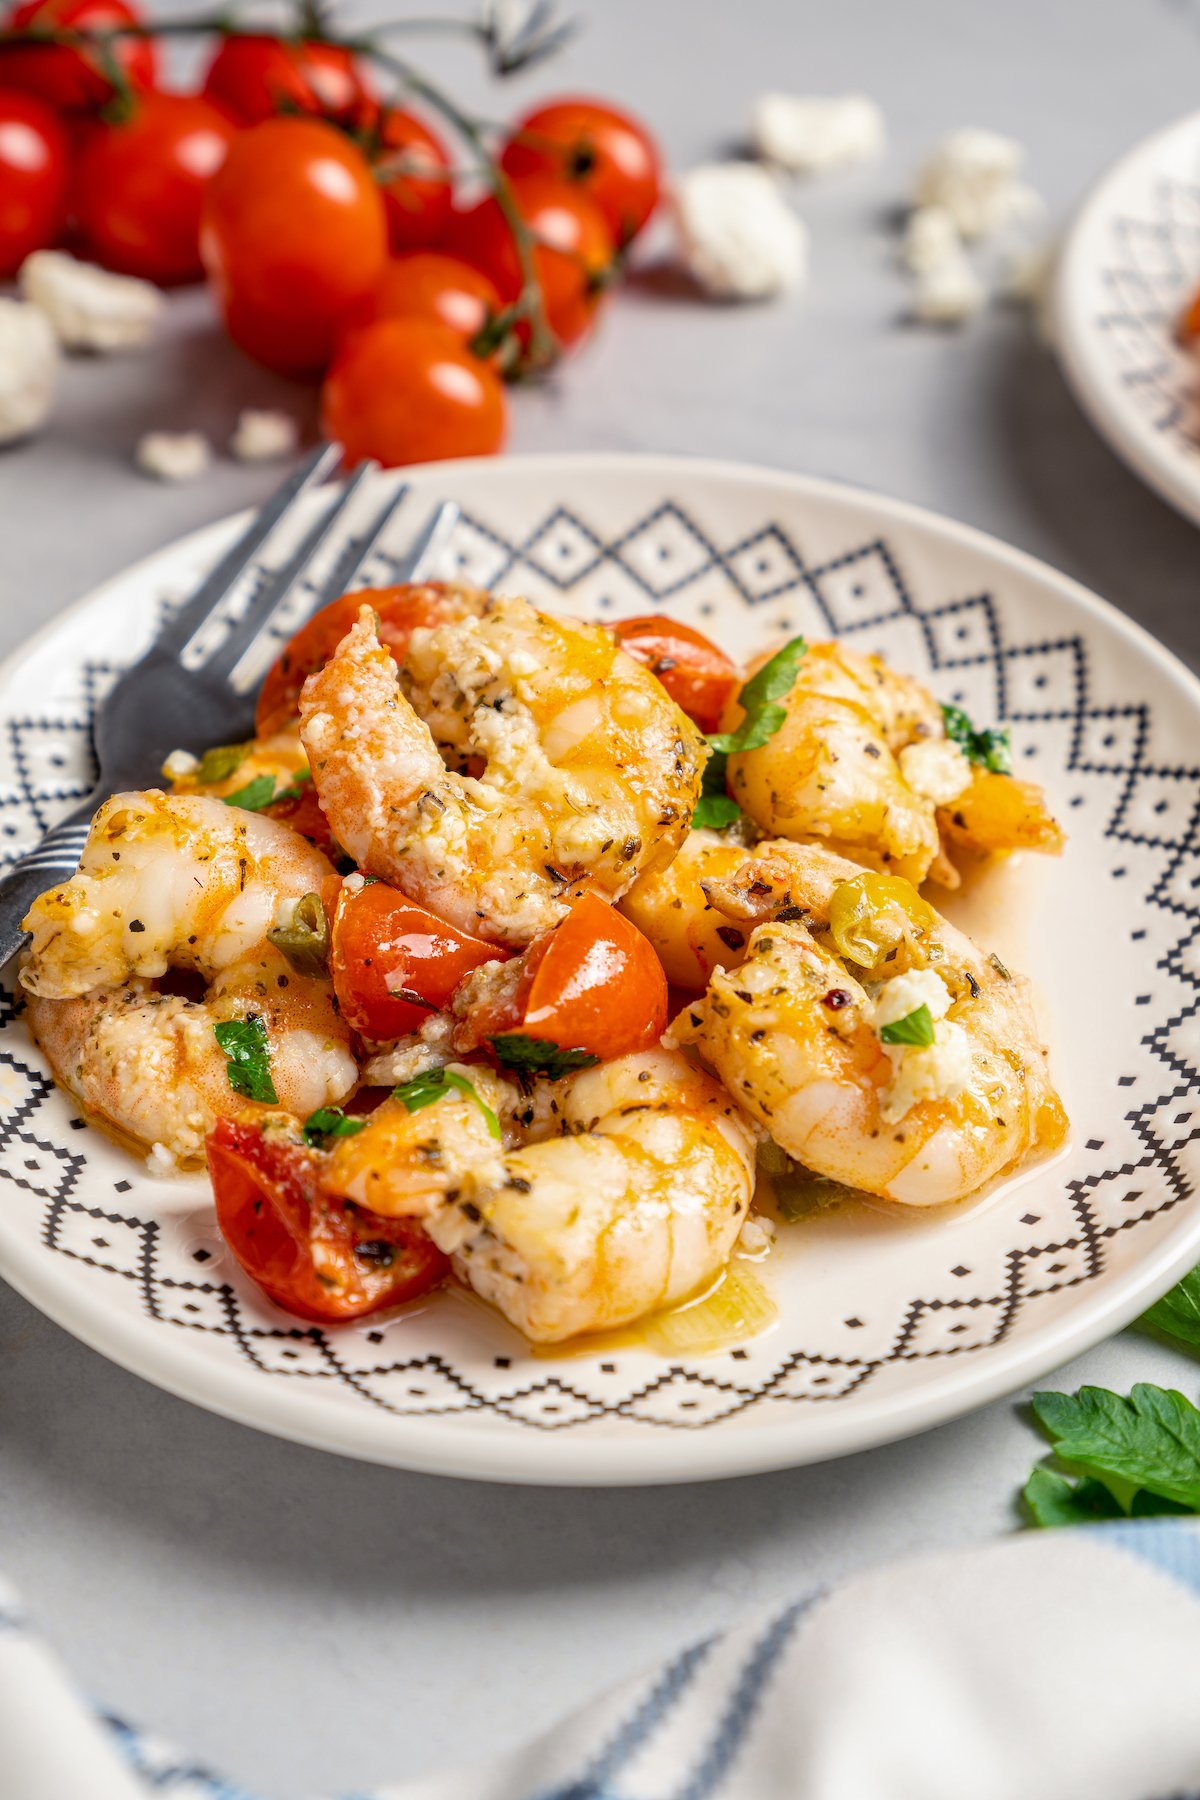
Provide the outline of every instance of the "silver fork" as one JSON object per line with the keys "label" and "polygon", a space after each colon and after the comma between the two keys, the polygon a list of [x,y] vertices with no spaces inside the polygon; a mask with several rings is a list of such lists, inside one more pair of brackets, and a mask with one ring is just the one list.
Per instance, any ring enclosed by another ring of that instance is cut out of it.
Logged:
{"label": "silver fork", "polygon": [[[254,675],[264,673],[262,653],[320,607],[350,588],[409,489],[398,485],[359,533],[345,535],[346,508],[375,465],[361,465],[334,495],[322,514],[278,563],[269,563],[260,555],[281,528],[294,521],[299,502],[337,468],[341,446],[325,444],[312,454],[267,502],[186,603],[170,615],[148,652],[118,679],[91,723],[98,778],[92,791],[0,879],[0,966],[26,941],[19,923],[35,898],[76,871],[94,812],[112,793],[158,784],[164,760],[176,747],[196,751],[253,737]],[[389,558],[392,581],[413,580],[452,531],[459,510],[451,502],[436,507],[402,556]],[[214,630],[229,599],[249,584],[250,600],[221,636]],[[317,583],[311,577],[313,563],[332,550],[332,562]],[[304,585],[311,590],[302,611],[295,611],[295,597]]]}

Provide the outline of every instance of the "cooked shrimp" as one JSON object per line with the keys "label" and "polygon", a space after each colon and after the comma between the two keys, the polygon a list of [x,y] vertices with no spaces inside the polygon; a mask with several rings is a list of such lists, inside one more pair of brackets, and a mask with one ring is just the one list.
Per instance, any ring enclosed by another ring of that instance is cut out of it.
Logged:
{"label": "cooked shrimp", "polygon": [[819,1174],[904,1205],[924,1206],[962,1199],[996,1175],[1062,1143],[1068,1124],[1050,1078],[1026,983],[939,917],[905,882],[867,873],[821,848],[775,843],[725,883],[708,883],[708,898],[740,921],[770,918],[752,929],[746,957],[737,970],[715,973],[704,996],[684,1009],[667,1040],[696,1046],[728,1088],[789,1155]]}
{"label": "cooked shrimp", "polygon": [[637,1053],[537,1089],[531,1101],[510,1082],[474,1065],[458,1070],[506,1121],[509,1148],[490,1135],[484,1112],[471,1096],[451,1090],[437,1104],[410,1115],[399,1101],[385,1101],[362,1132],[336,1145],[326,1186],[385,1216],[419,1215],[435,1243],[453,1257],[457,1272],[533,1341],[551,1342],[620,1325],[689,1297],[721,1271],[748,1213],[755,1177],[754,1143],[749,1127],[720,1085],[676,1052]]}
{"label": "cooked shrimp", "polygon": [[413,633],[400,677],[366,610],[325,668],[310,676],[302,693],[302,734],[321,803],[335,835],[365,871],[386,877],[456,925],[495,942],[520,945],[560,920],[577,885],[587,880],[610,898],[622,894],[641,871],[666,866],[686,834],[706,753],[702,737],[650,673],[624,654],[602,628],[538,612],[524,600],[480,598],[478,614]]}
{"label": "cooked shrimp", "polygon": [[619,903],[619,908],[648,939],[662,963],[669,982],[685,989],[704,989],[714,969],[734,967],[743,957],[749,932],[712,906],[701,884],[708,879],[727,879],[754,857],[755,851],[714,830],[692,829],[669,867],[642,874]]}
{"label": "cooked shrimp", "polygon": [[[61,1081],[94,1113],[141,1143],[162,1145],[176,1160],[197,1160],[215,1115],[244,1111],[248,1101],[229,1084],[228,1054],[218,1043],[212,1027],[236,1019],[261,1021],[269,1071],[280,1105],[300,1114],[344,1097],[358,1078],[348,1031],[338,1016],[328,981],[299,975],[266,935],[332,872],[327,859],[286,826],[202,796],[170,797],[154,791],[119,795],[99,809],[76,876],[36,900],[24,922],[33,942],[19,979],[27,992],[29,1024]],[[155,983],[170,970],[189,972],[208,988],[203,1000],[158,991]]]}

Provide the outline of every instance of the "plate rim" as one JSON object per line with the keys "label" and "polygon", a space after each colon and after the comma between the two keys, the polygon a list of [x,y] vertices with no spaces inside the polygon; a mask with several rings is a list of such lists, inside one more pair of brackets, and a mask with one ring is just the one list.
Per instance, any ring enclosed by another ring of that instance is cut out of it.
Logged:
{"label": "plate rim", "polygon": [[1090,423],[1111,449],[1148,487],[1194,524],[1200,525],[1200,449],[1196,458],[1194,478],[1188,479],[1183,459],[1164,433],[1154,431],[1135,410],[1124,410],[1093,346],[1093,334],[1080,297],[1095,265],[1088,256],[1089,242],[1105,215],[1111,189],[1144,162],[1151,163],[1166,144],[1200,131],[1200,108],[1140,139],[1109,165],[1089,187],[1070,224],[1056,260],[1050,296],[1053,350],[1073,395]]}
{"label": "plate rim", "polygon": [[[623,1440],[527,1436],[517,1446],[510,1435],[472,1434],[460,1414],[454,1422],[407,1417],[394,1420],[388,1438],[358,1437],[359,1416],[314,1393],[290,1394],[258,1383],[250,1369],[209,1365],[188,1355],[185,1342],[163,1337],[146,1356],[146,1320],[115,1311],[81,1283],[60,1280],[40,1245],[13,1237],[0,1211],[0,1275],[53,1322],[132,1374],[225,1418],[302,1445],[415,1472],[532,1486],[590,1487],[660,1485],[729,1478],[806,1465],[893,1442],[966,1414],[1015,1391],[1124,1328],[1200,1259],[1200,1204],[1189,1230],[1127,1273],[1115,1298],[1103,1288],[1059,1320],[998,1353],[989,1363],[953,1365],[910,1397],[890,1396],[853,1414],[823,1413],[783,1414],[729,1434],[659,1435]],[[918,528],[1055,588],[1103,631],[1132,643],[1200,713],[1200,677],[1144,627],[1078,581],[1017,546],[924,507],[851,484],[762,465],[682,455],[578,451],[412,465],[398,478],[433,484],[487,468],[549,480],[566,470],[644,474],[645,480],[706,479],[748,487],[768,484],[810,501],[848,503],[888,520]],[[164,559],[215,550],[251,514],[248,508],[185,534],[110,576],[53,617],[0,661],[0,680],[5,680],[74,616],[109,599],[113,590],[148,574]]]}

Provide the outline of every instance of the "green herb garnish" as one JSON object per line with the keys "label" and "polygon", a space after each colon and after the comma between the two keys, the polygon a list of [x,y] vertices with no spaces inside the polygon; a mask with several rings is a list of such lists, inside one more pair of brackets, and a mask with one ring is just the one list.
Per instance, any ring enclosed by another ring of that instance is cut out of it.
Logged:
{"label": "green herb garnish", "polygon": [[401,1101],[412,1114],[438,1101],[451,1087],[473,1101],[483,1115],[490,1135],[498,1140],[502,1137],[499,1119],[467,1078],[451,1070],[437,1068],[426,1071],[394,1089],[393,1096]]}
{"label": "green herb garnish", "polygon": [[966,713],[959,706],[944,704],[942,710],[947,738],[961,750],[970,762],[994,773],[1012,774],[1012,767],[1010,734],[1008,727],[977,730]]}
{"label": "green herb garnish", "polygon": [[229,806],[234,806],[251,811],[261,811],[275,799],[276,782],[274,775],[264,774],[254,778],[243,787],[223,797],[224,803]]}
{"label": "green herb garnish", "polygon": [[195,772],[195,779],[202,784],[216,784],[229,778],[241,765],[253,747],[252,743],[246,742],[211,748],[204,753]]}
{"label": "green herb garnish", "polygon": [[252,1100],[268,1104],[278,1104],[278,1097],[271,1076],[268,1034],[262,1018],[251,1012],[244,1018],[217,1023],[213,1028],[216,1041],[228,1058],[226,1075],[234,1091]]}
{"label": "green herb garnish", "polygon": [[572,1072],[594,1066],[600,1062],[599,1056],[580,1049],[565,1049],[552,1041],[539,1039],[520,1034],[501,1034],[488,1040],[499,1062],[523,1076],[544,1075],[555,1081]]}
{"label": "green herb garnish", "polygon": [[935,1042],[935,1030],[933,1018],[927,1005],[923,1003],[907,1015],[881,1027],[878,1034],[882,1044],[927,1047]]}
{"label": "green herb garnish", "polygon": [[1138,1383],[1126,1397],[1101,1388],[1085,1387],[1073,1395],[1052,1392],[1035,1394],[1032,1403],[1035,1418],[1051,1442],[1061,1472],[1043,1465],[1034,1471],[1025,1490],[1026,1503],[1038,1524],[1078,1523],[1088,1518],[1200,1511],[1200,1411],[1180,1392]]}
{"label": "green herb garnish", "polygon": [[321,1148],[328,1139],[354,1136],[366,1127],[367,1119],[348,1115],[339,1106],[325,1106],[312,1113],[305,1121],[302,1130],[305,1141],[311,1148]]}
{"label": "green herb garnish", "polygon": [[741,807],[726,793],[726,768],[728,755],[762,746],[774,736],[786,719],[786,708],[776,703],[790,693],[796,681],[799,663],[808,648],[805,639],[801,635],[790,640],[744,684],[737,697],[745,715],[734,732],[710,734],[707,738],[712,754],[703,773],[701,793],[691,819],[692,828],[724,829],[741,817]]}
{"label": "green herb garnish", "polygon": [[1172,1338],[1194,1349],[1200,1350],[1200,1268],[1196,1268],[1187,1275],[1137,1321],[1139,1326],[1148,1327]]}
{"label": "green herb garnish", "polygon": [[327,974],[330,939],[327,917],[319,895],[312,891],[294,904],[290,923],[267,930],[268,941],[284,955],[298,974],[311,977],[322,977]]}

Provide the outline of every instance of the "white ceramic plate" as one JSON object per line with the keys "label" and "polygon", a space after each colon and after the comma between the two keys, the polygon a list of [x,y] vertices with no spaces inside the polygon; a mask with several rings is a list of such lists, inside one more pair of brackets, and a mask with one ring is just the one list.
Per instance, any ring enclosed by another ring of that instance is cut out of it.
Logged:
{"label": "white ceramic plate", "polygon": [[1054,342],[1066,375],[1087,415],[1117,453],[1151,486],[1192,520],[1200,523],[1200,353],[1180,347],[1175,336],[1178,319],[1200,286],[1200,113],[1195,113],[1139,144],[1103,176],[1076,217],[1059,258],[1054,291]]}
{"label": "white ceramic plate", "polygon": [[[409,519],[440,494],[463,505],[453,560],[465,576],[598,618],[657,607],[700,625],[738,653],[797,628],[880,652],[983,720],[1011,723],[1018,770],[1044,782],[1071,835],[1065,859],[998,874],[984,896],[987,936],[1037,981],[1074,1136],[1067,1155],[987,1199],[935,1214],[846,1210],[788,1228],[765,1274],[780,1307],[777,1328],[752,1343],[696,1361],[666,1362],[640,1350],[536,1359],[506,1325],[479,1306],[441,1295],[419,1313],[323,1330],[292,1321],[260,1299],[219,1244],[203,1178],[157,1180],[88,1126],[52,1083],[19,1018],[0,1029],[0,1272],[55,1319],[119,1363],[202,1405],[287,1437],[381,1462],[470,1476],[543,1483],[646,1483],[724,1476],[829,1457],[911,1433],[1021,1386],[1129,1321],[1200,1257],[1197,982],[1200,875],[1200,684],[1137,627],[1066,579],[983,536],[896,503],[806,478],[698,462],[585,456],[446,465],[416,472]],[[85,780],[87,712],[113,671],[149,637],[165,595],[182,593],[237,529],[227,520],[134,568],[55,621],[0,671],[0,842],[10,856],[50,821]]]}

